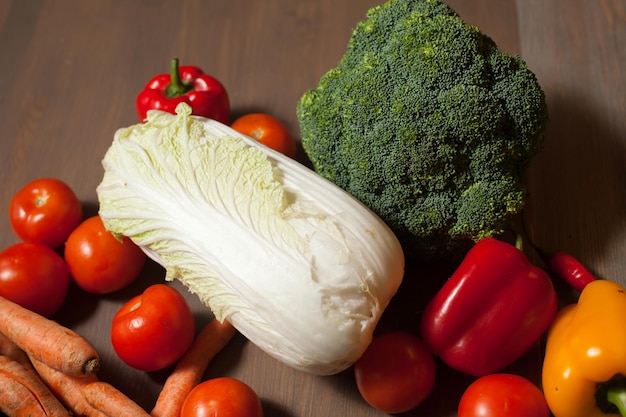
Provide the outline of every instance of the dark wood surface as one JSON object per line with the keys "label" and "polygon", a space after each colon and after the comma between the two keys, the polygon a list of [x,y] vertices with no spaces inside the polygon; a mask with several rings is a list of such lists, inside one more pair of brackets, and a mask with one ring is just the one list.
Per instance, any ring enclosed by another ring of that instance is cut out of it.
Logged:
{"label": "dark wood surface", "polygon": [[[257,1],[235,0],[188,1],[160,0],[0,0],[0,211],[0,247],[17,242],[5,212],[12,194],[30,180],[46,176],[61,178],[76,191],[90,215],[97,211],[96,187],[102,176],[101,160],[117,128],[137,123],[133,99],[150,76],[167,71],[170,58],[177,55],[183,63],[198,65],[221,80],[229,91],[234,117],[250,111],[267,111],[284,120],[298,137],[295,104],[304,91],[315,86],[322,74],[335,65],[345,50],[350,32],[376,0],[271,0]],[[545,90],[551,117],[544,150],[533,162],[527,177],[529,199],[526,213],[534,240],[544,247],[569,251],[602,277],[626,284],[626,2],[622,0],[452,0],[448,2],[468,21],[493,38],[504,51],[522,56]],[[349,371],[330,377],[317,377],[297,372],[275,361],[239,336],[213,361],[205,377],[231,375],[249,383],[260,395],[267,417],[339,416],[383,416],[362,401]],[[117,359],[109,343],[109,323],[117,308],[127,299],[163,277],[161,269],[150,263],[136,283],[124,291],[103,297],[90,296],[72,287],[67,303],[56,318],[85,336],[97,347],[103,359],[102,376],[149,410],[168,372],[144,373],[130,369]],[[439,364],[436,391],[420,408],[406,415],[455,416],[458,399],[471,379]],[[403,288],[384,318],[388,325],[413,328],[418,307],[433,289],[416,283]],[[510,369],[538,382],[542,351],[535,349]],[[210,313],[186,292],[200,325],[209,319]],[[445,277],[447,266],[423,272]]]}

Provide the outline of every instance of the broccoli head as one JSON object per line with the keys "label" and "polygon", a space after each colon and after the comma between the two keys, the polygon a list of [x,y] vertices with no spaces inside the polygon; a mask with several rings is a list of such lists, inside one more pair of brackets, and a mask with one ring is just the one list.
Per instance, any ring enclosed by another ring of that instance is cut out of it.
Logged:
{"label": "broccoli head", "polygon": [[367,18],[354,28],[345,54],[336,66],[322,77],[317,87],[304,93],[296,106],[303,147],[315,170],[369,206],[395,231],[408,257],[433,260],[460,254],[481,237],[499,235],[525,202],[522,176],[531,159],[541,148],[548,117],[544,94],[534,75],[518,56],[511,56],[499,50],[493,40],[462,20],[456,12],[439,0],[391,0],[368,11]]}

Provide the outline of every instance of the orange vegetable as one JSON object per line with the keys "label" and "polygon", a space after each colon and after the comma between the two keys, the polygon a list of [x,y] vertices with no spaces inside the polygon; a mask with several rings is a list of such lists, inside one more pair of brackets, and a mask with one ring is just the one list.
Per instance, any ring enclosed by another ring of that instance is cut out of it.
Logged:
{"label": "orange vegetable", "polygon": [[227,321],[222,322],[212,319],[198,335],[190,348],[179,361],[171,375],[167,379],[151,413],[151,417],[178,417],[185,399],[194,387],[199,384],[208,365],[215,355],[223,349],[236,333],[235,328]]}
{"label": "orange vegetable", "polygon": [[13,377],[10,373],[0,370],[0,410],[9,417],[46,417],[46,413],[33,393]]}
{"label": "orange vegetable", "polygon": [[98,354],[88,341],[73,331],[61,325],[0,296],[0,310],[4,316],[0,323],[0,332],[22,349],[32,358],[36,359],[64,373],[77,376],[88,375],[96,373],[100,365]]}
{"label": "orange vegetable", "polygon": [[99,381],[95,375],[91,375],[79,377],[68,375],[56,370],[37,360],[30,358],[35,369],[54,395],[71,411],[78,416],[101,417],[108,417],[105,413],[96,409],[87,402],[82,392],[82,387],[92,382]]}
{"label": "orange vegetable", "polygon": [[232,123],[231,127],[237,131],[251,137],[266,146],[294,159],[296,156],[296,144],[287,127],[283,122],[268,114],[262,113],[251,113],[240,117]]}
{"label": "orange vegetable", "polygon": [[47,416],[56,417],[70,417],[69,413],[43,382],[33,368],[29,365],[22,364],[6,356],[0,356],[0,371],[11,377],[29,391],[36,399]]}
{"label": "orange vegetable", "polygon": [[12,341],[4,335],[5,334],[0,333],[0,354],[10,358],[20,363],[30,365],[30,362],[25,352],[21,349]]}
{"label": "orange vegetable", "polygon": [[108,383],[100,381],[96,381],[83,385],[81,390],[84,397],[89,404],[96,409],[101,411],[109,417],[147,417],[150,415],[133,401],[124,394]]}
{"label": "orange vegetable", "polygon": [[593,280],[586,284],[576,304],[571,304],[562,308],[553,322],[548,333],[542,371],[542,384],[546,400],[554,417],[587,417],[626,416],[626,328],[623,323],[626,316],[626,289],[617,283],[609,280]]}

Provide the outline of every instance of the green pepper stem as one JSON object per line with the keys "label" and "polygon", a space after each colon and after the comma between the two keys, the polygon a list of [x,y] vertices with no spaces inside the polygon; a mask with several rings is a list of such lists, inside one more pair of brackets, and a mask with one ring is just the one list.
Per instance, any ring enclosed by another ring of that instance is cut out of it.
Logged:
{"label": "green pepper stem", "polygon": [[185,84],[181,79],[179,69],[179,58],[173,58],[170,65],[170,83],[167,87],[165,91],[166,96],[170,98],[180,96],[186,93],[191,89],[189,85]]}
{"label": "green pepper stem", "polygon": [[615,385],[617,386],[612,386],[607,390],[606,397],[609,402],[616,406],[619,412],[622,417],[626,417],[626,388],[622,385]]}

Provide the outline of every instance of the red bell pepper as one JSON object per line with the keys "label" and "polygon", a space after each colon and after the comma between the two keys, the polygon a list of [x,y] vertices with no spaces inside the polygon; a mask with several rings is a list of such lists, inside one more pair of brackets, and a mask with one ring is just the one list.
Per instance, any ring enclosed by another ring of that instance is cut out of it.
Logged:
{"label": "red bell pepper", "polygon": [[228,125],[230,114],[230,106],[228,94],[223,85],[215,78],[203,72],[200,68],[193,66],[179,66],[179,60],[175,57],[171,62],[170,74],[160,74],[152,78],[138,95],[136,99],[136,108],[141,121],[145,121],[147,110],[156,109],[175,114],[175,108],[181,102],[186,102],[192,109],[192,114],[216,120]]}
{"label": "red bell pepper", "polygon": [[550,278],[544,270],[531,264],[523,253],[516,247],[508,243],[491,238],[484,238],[475,244],[450,278],[427,305],[420,322],[421,337],[433,353],[452,368],[474,376],[482,376],[500,371],[526,353],[548,328],[555,316],[558,306],[557,296]]}

